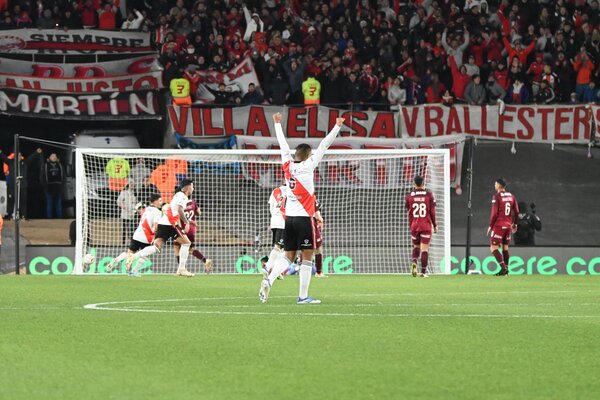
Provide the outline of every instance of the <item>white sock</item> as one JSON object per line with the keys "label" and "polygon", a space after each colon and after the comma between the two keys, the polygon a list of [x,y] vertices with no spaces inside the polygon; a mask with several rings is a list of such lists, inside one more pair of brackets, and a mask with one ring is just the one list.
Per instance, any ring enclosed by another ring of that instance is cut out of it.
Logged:
{"label": "white sock", "polygon": [[137,259],[132,263],[131,271],[133,272],[136,272],[139,266],[143,266],[147,260],[145,257],[142,257]]}
{"label": "white sock", "polygon": [[266,271],[271,271],[276,261],[282,253],[278,248],[274,247],[270,252],[268,261],[264,267],[268,270]]}
{"label": "white sock", "polygon": [[308,291],[312,274],[312,262],[307,260],[303,260],[302,264],[300,265],[299,280],[299,298],[304,299],[308,297]]}
{"label": "white sock", "polygon": [[133,257],[133,261],[139,258],[146,258],[154,254],[159,251],[157,247],[154,245],[150,246],[148,246],[141,250],[135,253]]}
{"label": "white sock", "polygon": [[179,263],[178,270],[184,270],[186,267],[187,257],[188,259],[190,245],[188,244],[182,244],[181,246],[179,255],[180,259]]}
{"label": "white sock", "polygon": [[127,258],[128,253],[127,252],[123,252],[117,256],[113,261],[113,265],[115,265],[121,262]]}
{"label": "white sock", "polygon": [[269,282],[272,286],[273,283],[281,273],[287,269],[291,263],[291,262],[282,252],[275,262],[275,264],[268,277]]}

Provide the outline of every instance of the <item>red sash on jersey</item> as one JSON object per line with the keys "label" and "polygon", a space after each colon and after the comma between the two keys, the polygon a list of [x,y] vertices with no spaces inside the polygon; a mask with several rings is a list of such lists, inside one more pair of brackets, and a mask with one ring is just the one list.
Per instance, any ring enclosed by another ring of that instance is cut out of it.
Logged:
{"label": "red sash on jersey", "polygon": [[172,210],[170,207],[167,210],[166,215],[171,225],[175,226],[179,221],[179,215],[173,215]]}
{"label": "red sash on jersey", "polygon": [[154,233],[148,222],[147,218],[143,218],[143,221],[141,225],[146,238],[148,243],[152,243],[152,241],[154,237]]}

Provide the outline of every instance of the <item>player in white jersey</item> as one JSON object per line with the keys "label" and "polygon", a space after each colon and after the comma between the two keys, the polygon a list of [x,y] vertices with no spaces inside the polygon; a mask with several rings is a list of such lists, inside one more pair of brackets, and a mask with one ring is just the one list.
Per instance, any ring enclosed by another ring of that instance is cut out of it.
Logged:
{"label": "player in white jersey", "polygon": [[131,256],[128,260],[128,264],[141,257],[147,257],[159,251],[170,237],[181,246],[179,265],[176,274],[178,276],[192,277],[195,276],[186,269],[186,264],[189,253],[191,242],[186,234],[191,225],[197,225],[196,221],[189,221],[185,213],[185,208],[194,189],[193,182],[188,179],[184,179],[181,183],[181,190],[174,195],[170,204],[158,222],[158,226],[152,246],[147,247]]}
{"label": "player in white jersey", "polygon": [[[263,267],[263,274],[264,278],[267,278],[274,265],[275,261],[283,254],[284,244],[285,222],[285,204],[287,188],[285,184],[274,189],[271,194],[268,202],[271,216],[270,223],[270,228],[272,232],[272,240],[273,248],[270,253],[267,263]],[[281,275],[280,279],[284,279]]]}
{"label": "player in white jersey", "polygon": [[311,147],[307,144],[301,144],[296,147],[294,157],[292,154],[283,132],[281,124],[281,114],[276,112],[273,116],[276,135],[281,149],[283,169],[288,189],[285,207],[286,216],[285,223],[284,256],[278,258],[272,270],[267,278],[263,280],[259,294],[260,302],[266,302],[272,285],[282,271],[287,270],[297,251],[301,249],[302,257],[302,263],[299,274],[300,278],[298,304],[319,304],[320,301],[308,296],[308,290],[310,282],[312,269],[312,261],[315,243],[315,231],[314,227],[315,203],[314,172],[326,151],[336,138],[344,121],[344,118],[336,118],[336,124],[321,143],[313,155]]}
{"label": "player in white jersey", "polygon": [[[162,197],[158,194],[152,194],[149,200],[149,206],[145,208],[140,208],[141,217],[137,228],[134,233],[127,251],[123,252],[111,261],[107,267],[107,272],[111,272],[117,265],[128,257],[150,245],[152,243],[157,227],[158,222],[162,215],[160,207],[162,203]],[[130,274],[135,274],[137,264],[129,271],[129,265],[125,266]]]}

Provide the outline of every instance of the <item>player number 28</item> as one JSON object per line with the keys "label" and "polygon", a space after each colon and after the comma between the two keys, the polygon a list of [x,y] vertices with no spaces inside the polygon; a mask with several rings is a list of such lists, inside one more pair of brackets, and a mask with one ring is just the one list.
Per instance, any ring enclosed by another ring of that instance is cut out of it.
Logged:
{"label": "player number 28", "polygon": [[427,205],[424,203],[415,203],[412,205],[413,211],[413,217],[416,218],[425,218],[427,213]]}

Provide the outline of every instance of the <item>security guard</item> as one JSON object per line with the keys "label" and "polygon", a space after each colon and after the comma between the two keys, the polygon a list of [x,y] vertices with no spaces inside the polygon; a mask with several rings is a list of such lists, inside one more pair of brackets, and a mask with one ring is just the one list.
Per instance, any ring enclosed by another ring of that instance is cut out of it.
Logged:
{"label": "security guard", "polygon": [[541,219],[535,214],[535,204],[531,202],[531,213],[528,212],[528,208],[525,202],[518,202],[519,210],[517,225],[517,231],[514,235],[515,245],[520,246],[535,246],[535,231],[541,231],[542,226]]}

